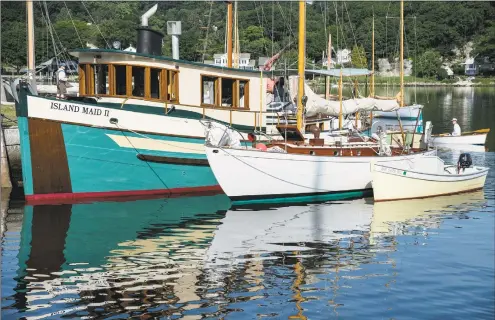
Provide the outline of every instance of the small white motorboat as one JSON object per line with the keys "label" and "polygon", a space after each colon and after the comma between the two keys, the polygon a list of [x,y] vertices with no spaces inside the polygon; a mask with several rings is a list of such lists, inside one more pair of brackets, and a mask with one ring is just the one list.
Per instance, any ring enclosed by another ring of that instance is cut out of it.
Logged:
{"label": "small white motorboat", "polygon": [[487,129],[482,129],[474,131],[462,133],[460,136],[454,136],[448,133],[444,134],[434,135],[431,136],[431,140],[432,144],[436,146],[443,145],[452,145],[456,144],[469,145],[485,145],[486,139],[490,129],[486,128]]}
{"label": "small white motorboat", "polygon": [[426,156],[414,158],[407,162],[382,162],[374,164],[372,175],[372,183],[374,198],[375,201],[384,201],[423,198],[453,194],[483,189],[489,168],[485,167],[473,166],[471,156],[467,152],[460,155],[457,165],[445,165],[443,160],[435,156]]}

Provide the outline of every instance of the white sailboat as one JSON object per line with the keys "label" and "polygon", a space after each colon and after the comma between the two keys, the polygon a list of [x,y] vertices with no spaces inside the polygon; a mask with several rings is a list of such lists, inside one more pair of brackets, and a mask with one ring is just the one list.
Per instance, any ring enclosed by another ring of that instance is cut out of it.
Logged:
{"label": "white sailboat", "polygon": [[[211,168],[222,189],[235,203],[311,201],[360,197],[371,192],[371,171],[372,163],[383,161],[404,162],[419,156],[436,154],[434,150],[413,149],[409,150],[390,147],[381,140],[380,147],[376,148],[364,145],[344,145],[324,146],[324,139],[319,139],[319,133],[315,130],[315,138],[306,143],[300,131],[303,121],[303,110],[302,95],[298,93],[297,127],[278,125],[279,132],[285,137],[285,141],[279,141],[257,148],[241,147],[233,134],[226,130],[222,139],[212,139],[207,135],[205,150]],[[298,92],[305,92],[304,80],[305,56],[304,45],[305,33],[305,1],[299,1],[299,70]],[[315,98],[311,95],[305,97],[308,101]],[[340,111],[344,102],[340,98]],[[327,109],[334,108],[328,105]]]}

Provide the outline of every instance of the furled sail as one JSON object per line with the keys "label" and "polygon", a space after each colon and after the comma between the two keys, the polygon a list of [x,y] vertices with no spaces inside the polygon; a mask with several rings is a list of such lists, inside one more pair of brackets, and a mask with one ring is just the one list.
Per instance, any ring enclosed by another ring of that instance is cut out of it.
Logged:
{"label": "furled sail", "polygon": [[[347,99],[342,101],[342,114],[353,114],[359,111],[385,111],[385,112],[398,110],[400,106],[397,99],[379,99],[368,97],[366,98],[361,98]],[[340,113],[340,101],[328,100],[318,95],[305,83],[305,95],[307,96],[306,109],[305,115],[309,117],[319,114],[329,116],[338,116]],[[289,81],[291,96],[293,99],[297,94],[297,76],[290,76]]]}

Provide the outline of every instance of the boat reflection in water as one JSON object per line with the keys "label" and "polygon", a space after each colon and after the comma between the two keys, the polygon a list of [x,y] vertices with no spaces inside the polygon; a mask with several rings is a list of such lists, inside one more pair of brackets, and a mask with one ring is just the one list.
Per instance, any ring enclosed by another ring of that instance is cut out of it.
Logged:
{"label": "boat reflection in water", "polygon": [[473,192],[465,193],[449,196],[444,196],[431,198],[380,202],[374,203],[373,210],[373,220],[371,226],[372,240],[384,236],[394,236],[406,234],[410,228],[419,227],[426,229],[435,229],[439,227],[446,214],[462,215],[474,209],[482,207],[486,202],[483,190]]}
{"label": "boat reflection in water", "polygon": [[[18,256],[19,266],[17,284],[13,298],[14,302],[8,309],[24,310],[24,316],[41,317],[70,313],[74,316],[100,316],[140,309],[143,304],[167,304],[173,302],[184,302],[200,299],[194,294],[198,265],[202,260],[207,246],[222,215],[230,206],[229,198],[222,195],[188,198],[180,198],[145,200],[130,202],[105,202],[89,204],[25,206],[20,249]],[[154,298],[148,297],[153,292]]]}
{"label": "boat reflection in water", "polygon": [[361,281],[372,276],[395,278],[393,270],[386,267],[392,258],[381,256],[380,237],[397,235],[407,226],[419,225],[435,229],[442,219],[438,212],[457,212],[483,204],[483,191],[470,194],[416,201],[373,204],[369,198],[350,201],[300,206],[246,209],[234,208],[229,210],[230,202],[225,195],[184,198],[69,205],[25,207],[15,282],[2,276],[2,315],[7,317],[37,319],[56,315],[61,316],[101,318],[125,314],[142,318],[176,316],[195,320],[207,316],[215,318],[229,314],[235,317],[240,313],[276,316],[282,318],[304,315],[310,307],[304,304],[322,298],[336,310],[343,298],[340,292],[349,288],[349,281]]}

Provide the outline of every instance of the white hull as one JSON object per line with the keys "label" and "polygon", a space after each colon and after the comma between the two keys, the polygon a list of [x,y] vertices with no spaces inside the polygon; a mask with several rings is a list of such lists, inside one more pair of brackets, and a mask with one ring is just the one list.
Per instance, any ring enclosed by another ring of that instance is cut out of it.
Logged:
{"label": "white hull", "polygon": [[436,146],[441,145],[484,145],[486,141],[487,133],[472,135],[450,136],[431,136],[432,144]]}
{"label": "white hull", "polygon": [[373,112],[373,116],[376,117],[389,118],[393,118],[397,119],[397,112],[398,112],[399,115],[401,119],[416,119],[421,111],[423,107],[422,105],[414,105],[410,106],[400,107],[397,111],[386,112],[379,111]]}
{"label": "white hull", "polygon": [[413,163],[409,166],[399,165],[392,163],[375,164],[373,172],[373,192],[375,201],[381,201],[422,198],[453,194],[476,190],[483,188],[489,168],[479,167],[468,168],[458,174],[455,166],[444,166],[442,161],[436,157],[424,157],[424,163]]}
{"label": "white hull", "polygon": [[224,191],[233,201],[240,201],[257,199],[271,199],[318,196],[335,194],[335,199],[357,196],[362,196],[364,191],[371,191],[371,164],[382,161],[403,162],[425,154],[431,155],[436,154],[434,150],[419,154],[389,157],[360,157],[317,156],[267,152],[251,149],[234,149],[205,146],[206,152],[210,166],[217,180]]}

